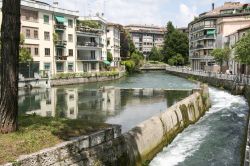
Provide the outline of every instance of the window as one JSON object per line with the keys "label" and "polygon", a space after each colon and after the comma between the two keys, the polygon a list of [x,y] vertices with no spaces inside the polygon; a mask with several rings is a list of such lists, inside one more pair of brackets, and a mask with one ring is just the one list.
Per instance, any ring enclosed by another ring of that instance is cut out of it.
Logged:
{"label": "window", "polygon": [[50,32],[44,32],[44,40],[45,40],[49,41],[50,39]]}
{"label": "window", "polygon": [[73,20],[69,19],[68,22],[68,26],[69,28],[73,28]]}
{"label": "window", "polygon": [[94,60],[95,58],[95,51],[91,51],[91,60]]}
{"label": "window", "polygon": [[31,37],[30,34],[30,30],[28,29],[26,29],[26,38],[30,38]]}
{"label": "window", "polygon": [[73,56],[73,49],[69,49],[68,52],[68,56]]}
{"label": "window", "polygon": [[64,71],[64,67],[63,63],[58,62],[57,64],[56,62],[56,66],[57,72],[63,72]]}
{"label": "window", "polygon": [[28,47],[26,48],[29,53],[31,54],[31,49],[32,48]]}
{"label": "window", "polygon": [[49,16],[48,15],[44,15],[44,22],[45,24],[49,24]]}
{"label": "window", "polygon": [[91,63],[91,70],[96,70],[96,63]]}
{"label": "window", "polygon": [[50,63],[44,63],[44,70],[50,70]]}
{"label": "window", "polygon": [[45,56],[50,56],[50,48],[45,48]]}
{"label": "window", "polygon": [[35,48],[35,55],[38,56],[39,54],[39,48]]}
{"label": "window", "polygon": [[34,38],[37,39],[38,39],[38,30],[34,30]]}
{"label": "window", "polygon": [[73,42],[73,35],[72,34],[68,34],[68,42]]}
{"label": "window", "polygon": [[73,67],[74,67],[73,63],[68,63],[68,71],[73,72]]}

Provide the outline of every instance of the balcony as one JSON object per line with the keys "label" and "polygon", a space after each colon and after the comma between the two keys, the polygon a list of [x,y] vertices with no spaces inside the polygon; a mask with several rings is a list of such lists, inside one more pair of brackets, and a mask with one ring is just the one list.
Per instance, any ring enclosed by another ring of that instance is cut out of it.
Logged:
{"label": "balcony", "polygon": [[92,42],[77,42],[77,46],[79,49],[86,48],[90,48],[101,49],[104,45],[102,43]]}
{"label": "balcony", "polygon": [[81,35],[94,36],[101,36],[103,32],[103,30],[101,29],[95,29],[87,27],[81,26],[77,26],[76,28],[76,32]]}
{"label": "balcony", "polygon": [[204,35],[200,36],[194,37],[190,39],[191,41],[202,40],[207,40],[211,39],[211,40],[216,38],[215,35]]}
{"label": "balcony", "polygon": [[194,27],[196,28],[191,28],[191,33],[192,33],[206,29],[216,29],[216,26],[214,25],[202,25],[204,26]]}
{"label": "balcony", "polygon": [[56,41],[55,42],[55,46],[58,48],[65,48],[66,44],[67,46],[67,41],[62,40],[58,40]]}
{"label": "balcony", "polygon": [[77,61],[102,61],[106,59],[103,57],[93,57],[86,55],[78,55],[77,57]]}
{"label": "balcony", "polygon": [[200,44],[196,46],[192,46],[191,45],[190,50],[196,50],[209,49],[214,49],[214,45],[202,45]]}
{"label": "balcony", "polygon": [[56,24],[55,26],[54,24],[55,31],[64,31],[66,28],[67,27],[63,24]]}
{"label": "balcony", "polygon": [[59,61],[67,61],[67,56],[56,56],[56,60]]}

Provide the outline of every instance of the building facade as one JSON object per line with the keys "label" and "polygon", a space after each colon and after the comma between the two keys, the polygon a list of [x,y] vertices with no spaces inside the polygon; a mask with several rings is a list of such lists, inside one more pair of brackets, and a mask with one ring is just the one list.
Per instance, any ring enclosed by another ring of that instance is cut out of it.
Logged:
{"label": "building facade", "polygon": [[145,58],[148,55],[154,46],[158,48],[160,48],[163,46],[164,40],[164,34],[166,31],[166,29],[161,27],[153,26],[133,25],[129,25],[124,27],[130,34],[137,50],[144,54]]}
{"label": "building facade", "polygon": [[229,70],[232,71],[232,74],[249,74],[250,72],[250,67],[248,65],[242,64],[235,60],[235,49],[234,47],[236,43],[250,31],[250,23],[249,25],[236,31],[233,33],[227,36],[227,39],[225,44],[230,48],[232,49],[230,59],[228,64],[229,66]]}
{"label": "building facade", "polygon": [[212,6],[212,11],[200,14],[198,18],[197,18],[189,24],[189,46],[190,44],[189,53],[189,57],[193,70],[205,70],[207,66],[211,66],[215,64],[214,58],[210,55],[214,48],[223,48],[228,35],[239,29],[244,27],[250,24],[250,4],[242,4],[238,2],[226,2],[224,5],[214,9],[214,3]]}
{"label": "building facade", "polygon": [[111,23],[108,24],[107,35],[107,50],[112,54],[113,60],[111,64],[111,66],[115,67],[119,67],[120,65],[121,60],[120,55],[120,25]]}
{"label": "building facade", "polygon": [[[56,4],[51,5],[40,1],[28,0],[21,0],[21,34],[24,36],[25,40],[23,47],[27,49],[30,52],[33,59],[32,65],[35,66],[37,72],[44,75],[54,75],[58,73],[83,72],[97,72],[105,70],[105,65],[109,65],[107,58],[107,21],[98,15],[85,17],[79,17],[79,12],[59,8]],[[120,56],[118,52],[119,44],[119,31],[115,31],[115,46],[117,47],[115,56],[118,60]],[[95,22],[99,27],[90,27],[80,23],[85,22]],[[2,20],[2,13],[0,13],[0,23]],[[2,1],[0,0],[0,9],[2,5]]]}

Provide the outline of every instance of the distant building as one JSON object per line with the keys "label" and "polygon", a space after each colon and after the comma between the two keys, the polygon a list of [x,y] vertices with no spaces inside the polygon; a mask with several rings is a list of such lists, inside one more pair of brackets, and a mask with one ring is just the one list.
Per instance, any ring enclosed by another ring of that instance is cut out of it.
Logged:
{"label": "distant building", "polygon": [[113,62],[112,60],[111,66],[115,67],[119,67],[121,59],[120,54],[120,26],[122,26],[117,24],[111,23],[108,24],[107,33],[107,51],[111,53],[113,57]]}
{"label": "distant building", "polygon": [[123,27],[127,30],[128,30],[131,35],[133,41],[137,50],[144,54],[144,56],[147,56],[154,46],[158,48],[160,48],[163,46],[164,40],[164,34],[166,31],[166,29],[162,27],[153,26],[141,25],[130,25]]}
{"label": "distant building", "polygon": [[188,28],[186,27],[181,27],[176,29],[178,29],[178,30],[186,34],[190,33],[189,32]]}
{"label": "distant building", "polygon": [[250,4],[242,4],[238,2],[225,2],[225,5],[215,8],[213,3],[212,10],[208,12],[200,14],[198,18],[197,18],[189,24],[189,42],[190,46],[189,53],[189,57],[193,70],[204,70],[207,66],[211,66],[215,64],[214,58],[210,55],[214,48],[223,48],[226,40],[226,36],[250,24]]}
{"label": "distant building", "polygon": [[229,63],[229,70],[232,71],[232,74],[250,74],[250,67],[244,64],[241,64],[235,60],[235,51],[234,47],[237,42],[249,32],[250,28],[250,24],[247,26],[242,28],[227,36],[227,38],[226,45],[230,48],[232,49],[231,55]]}

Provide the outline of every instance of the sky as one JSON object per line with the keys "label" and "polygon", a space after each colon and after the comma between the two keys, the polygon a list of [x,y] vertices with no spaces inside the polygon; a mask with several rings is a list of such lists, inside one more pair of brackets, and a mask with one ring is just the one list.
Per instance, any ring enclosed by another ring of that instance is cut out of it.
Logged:
{"label": "sky", "polygon": [[[75,10],[79,11],[81,16],[88,15],[94,15],[97,13],[104,13],[104,16],[108,22],[119,23],[123,25],[134,24],[145,24],[150,25],[165,26],[168,21],[172,21],[176,27],[187,27],[188,23],[192,21],[194,17],[199,15],[201,13],[211,10],[212,6],[212,3],[215,3],[215,7],[221,5],[226,1],[222,0],[54,0],[59,2],[59,7],[65,8],[71,10]],[[248,1],[246,0],[225,0],[228,1],[233,1],[245,3]],[[53,0],[40,0],[52,4]],[[250,3],[250,1],[247,2]]]}

